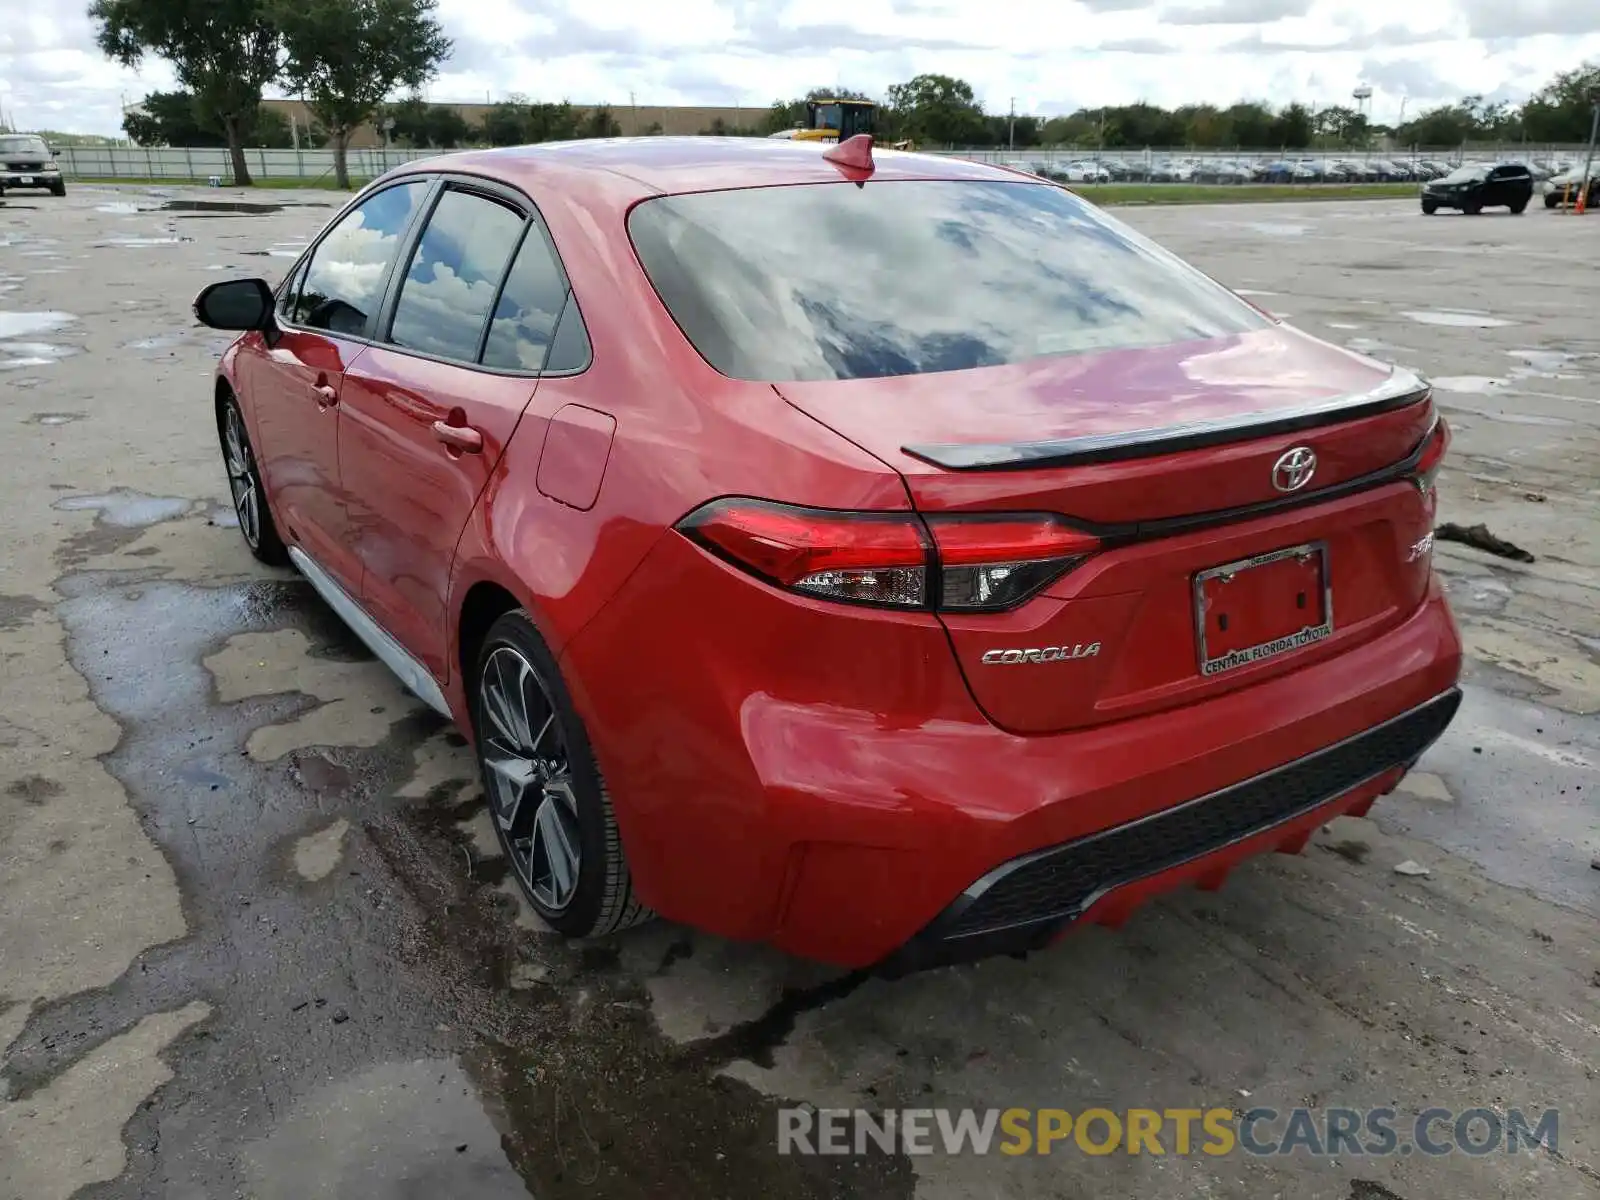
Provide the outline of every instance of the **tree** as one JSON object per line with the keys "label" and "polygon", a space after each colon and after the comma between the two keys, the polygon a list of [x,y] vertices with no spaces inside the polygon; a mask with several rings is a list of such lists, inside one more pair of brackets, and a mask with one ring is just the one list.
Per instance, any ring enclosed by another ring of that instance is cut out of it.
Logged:
{"label": "tree", "polygon": [[153,92],[144,97],[137,108],[124,113],[123,129],[134,142],[144,146],[211,147],[226,146],[226,139],[219,131],[201,127],[194,95],[185,91],[171,92]]}
{"label": "tree", "polygon": [[394,121],[390,136],[396,143],[413,148],[451,149],[467,144],[471,135],[471,127],[456,108],[446,105],[429,104],[419,96],[414,95],[404,100],[384,107],[381,113]]}
{"label": "tree", "polygon": [[283,75],[300,92],[332,138],[337,187],[350,187],[347,152],[350,135],[376,112],[383,99],[399,86],[417,88],[437,73],[438,66],[450,53],[452,45],[433,16],[438,0],[266,0],[271,15],[281,29],[286,58]]}
{"label": "tree", "polygon": [[1600,62],[1586,62],[1580,66],[1560,74],[1530,98],[1521,113],[1523,131],[1529,139],[1545,142],[1587,142],[1590,133],[1594,99],[1600,92]]}
{"label": "tree", "polygon": [[523,144],[527,139],[525,135],[526,120],[525,111],[527,106],[525,98],[514,95],[507,100],[494,104],[484,115],[481,121],[481,133],[489,145],[498,147]]}
{"label": "tree", "polygon": [[1310,108],[1295,101],[1286,106],[1273,120],[1269,128],[1270,145],[1284,149],[1307,149],[1311,144],[1314,131],[1314,120]]}
{"label": "tree", "polygon": [[137,67],[147,55],[167,61],[181,86],[194,96],[199,124],[214,123],[222,132],[231,154],[235,184],[248,187],[252,182],[244,154],[245,138],[258,114],[263,88],[280,74],[280,34],[268,11],[268,0],[93,0],[89,13],[101,51],[124,67]]}
{"label": "tree", "polygon": [[600,105],[585,113],[578,125],[577,136],[581,138],[605,138],[620,137],[622,132],[620,124],[615,118],[608,106]]}
{"label": "tree", "polygon": [[951,145],[970,145],[983,139],[986,128],[983,110],[976,100],[970,84],[950,76],[935,74],[921,74],[904,83],[891,86],[888,90],[889,105],[894,110],[900,133],[920,143]]}

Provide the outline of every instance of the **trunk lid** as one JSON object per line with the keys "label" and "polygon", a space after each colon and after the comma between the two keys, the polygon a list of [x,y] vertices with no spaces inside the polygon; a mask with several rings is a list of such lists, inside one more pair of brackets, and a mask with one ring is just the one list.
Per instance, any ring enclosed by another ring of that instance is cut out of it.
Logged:
{"label": "trunk lid", "polygon": [[[1016,608],[999,613],[940,614],[974,697],[994,722],[1020,733],[1043,733],[1087,726],[1189,703],[1334,656],[1391,628],[1422,603],[1428,587],[1434,496],[1394,471],[1419,449],[1436,419],[1423,382],[1405,372],[1277,326],[1204,342],[1040,360],[987,369],[863,380],[777,385],[786,400],[899,470],[919,512],[1046,512],[1059,514],[1104,538],[1102,549]],[[1297,448],[1314,452],[1316,468],[1300,487],[1285,490],[1277,464]]]}

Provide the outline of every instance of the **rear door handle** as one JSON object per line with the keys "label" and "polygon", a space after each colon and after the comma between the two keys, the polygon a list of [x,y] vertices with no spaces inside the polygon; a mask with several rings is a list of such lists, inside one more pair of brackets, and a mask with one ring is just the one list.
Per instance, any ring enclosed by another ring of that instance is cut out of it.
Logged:
{"label": "rear door handle", "polygon": [[431,427],[436,437],[447,446],[463,453],[481,453],[483,446],[483,438],[480,431],[470,426],[449,424],[442,420],[436,420]]}
{"label": "rear door handle", "polygon": [[326,384],[316,384],[313,389],[317,397],[319,407],[326,408],[336,405],[338,401],[338,392],[333,386]]}

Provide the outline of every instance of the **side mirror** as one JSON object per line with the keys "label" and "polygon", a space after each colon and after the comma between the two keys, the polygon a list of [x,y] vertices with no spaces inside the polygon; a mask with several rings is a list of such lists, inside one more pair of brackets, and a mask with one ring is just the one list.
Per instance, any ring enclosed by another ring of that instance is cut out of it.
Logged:
{"label": "side mirror", "polygon": [[202,324],[215,329],[233,331],[267,330],[273,323],[274,295],[266,281],[258,278],[223,281],[210,285],[201,291],[193,303],[194,315]]}
{"label": "side mirror", "polygon": [[59,148],[51,148],[51,153],[52,157],[58,158],[60,154]]}

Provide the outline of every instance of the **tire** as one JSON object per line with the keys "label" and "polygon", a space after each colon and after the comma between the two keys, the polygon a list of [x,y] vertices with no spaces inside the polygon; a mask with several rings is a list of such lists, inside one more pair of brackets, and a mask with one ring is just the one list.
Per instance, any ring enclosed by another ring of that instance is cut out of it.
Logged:
{"label": "tire", "polygon": [[1483,207],[1481,201],[1475,200],[1468,200],[1462,205],[1462,210],[1465,215],[1477,215],[1481,213]]}
{"label": "tire", "polygon": [[1544,200],[1544,204],[1547,209],[1555,209],[1560,202],[1560,194],[1555,192],[1545,194]]}
{"label": "tire", "polygon": [[1524,199],[1509,205],[1510,212],[1514,215],[1521,215],[1525,210],[1528,203],[1528,199]]}
{"label": "tire", "polygon": [[57,197],[64,197],[66,193],[66,189],[64,183],[57,183],[51,186],[51,194]]}
{"label": "tire", "polygon": [[230,394],[218,405],[218,429],[224,464],[241,534],[254,557],[265,565],[286,566],[289,560],[286,548],[275,526],[241,411],[235,398]]}
{"label": "tire", "polygon": [[1421,204],[1421,210],[1424,215],[1434,215],[1438,207],[1437,203],[1431,200],[1424,200]]}
{"label": "tire", "polygon": [[471,709],[480,770],[493,824],[517,885],[539,916],[559,933],[574,938],[601,936],[647,921],[655,915],[636,898],[610,798],[593,756],[587,734],[550,651],[522,609],[502,615],[487,631],[470,684]]}

